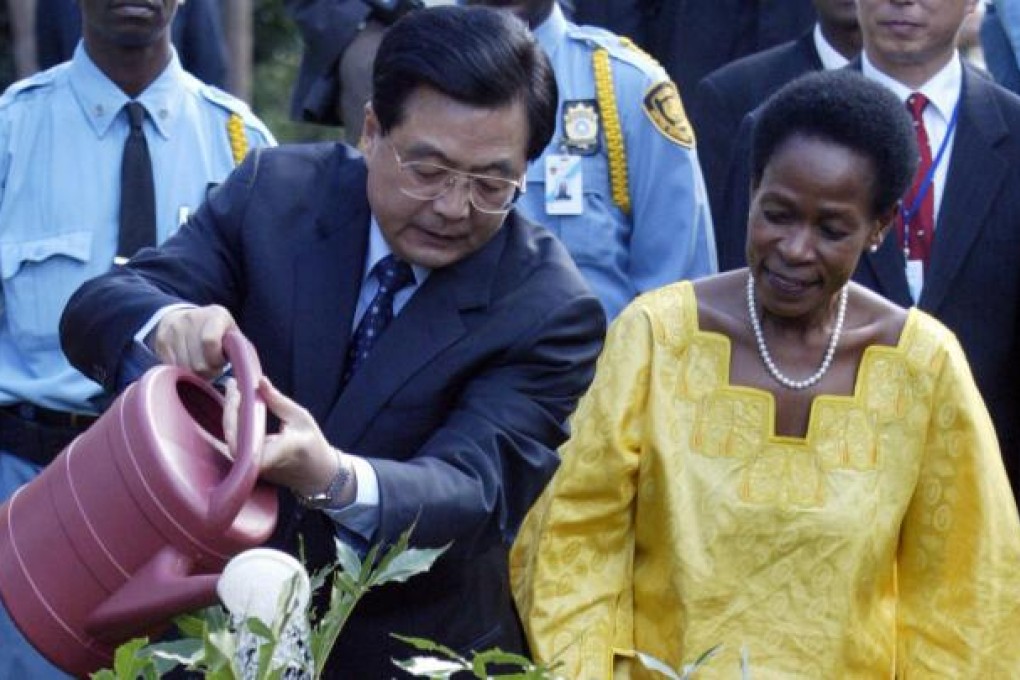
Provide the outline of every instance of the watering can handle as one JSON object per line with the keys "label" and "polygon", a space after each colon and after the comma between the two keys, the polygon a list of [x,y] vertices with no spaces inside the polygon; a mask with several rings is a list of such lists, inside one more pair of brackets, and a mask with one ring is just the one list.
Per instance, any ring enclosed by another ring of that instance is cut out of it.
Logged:
{"label": "watering can handle", "polygon": [[256,390],[262,374],[261,368],[254,345],[237,329],[226,332],[223,339],[224,353],[232,364],[241,399],[236,442],[236,451],[232,452],[234,460],[232,469],[219,485],[213,490],[210,497],[208,523],[216,530],[224,530],[230,526],[251,494],[258,479],[262,448],[266,425],[266,406]]}

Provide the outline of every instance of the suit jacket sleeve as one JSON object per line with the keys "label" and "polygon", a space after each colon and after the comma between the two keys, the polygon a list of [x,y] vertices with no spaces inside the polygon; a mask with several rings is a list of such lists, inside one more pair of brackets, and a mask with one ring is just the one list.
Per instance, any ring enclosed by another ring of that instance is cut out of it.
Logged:
{"label": "suit jacket sleeve", "polygon": [[547,483],[559,463],[555,448],[566,439],[566,420],[590,382],[605,330],[604,314],[595,297],[571,281],[564,281],[562,270],[546,270],[526,284],[523,293],[528,296],[544,296],[558,302],[506,307],[502,314],[516,314],[528,322],[506,327],[510,334],[494,358],[473,369],[453,405],[439,425],[410,459],[400,461],[384,458],[369,459],[378,474],[381,501],[380,526],[376,541],[390,542],[415,521],[415,541],[429,546],[453,542],[450,556],[476,554],[497,544],[510,545],[526,512]]}
{"label": "suit jacket sleeve", "polygon": [[237,226],[241,221],[238,213],[245,203],[241,198],[253,181],[262,150],[258,148],[249,153],[243,164],[212,192],[206,202],[181,229],[158,249],[147,249],[136,255],[128,266],[115,268],[106,274],[83,284],[69,300],[60,322],[62,348],[73,365],[112,392],[115,388],[121,362],[135,334],[156,311],[168,305],[185,302],[200,305],[219,304],[231,310],[236,306],[240,284],[240,263],[237,256],[242,250]]}

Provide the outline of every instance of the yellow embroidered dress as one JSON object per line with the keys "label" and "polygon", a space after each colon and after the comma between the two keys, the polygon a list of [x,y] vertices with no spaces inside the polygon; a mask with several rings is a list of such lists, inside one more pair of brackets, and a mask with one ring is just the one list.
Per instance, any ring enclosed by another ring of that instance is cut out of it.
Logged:
{"label": "yellow embroidered dress", "polygon": [[721,642],[724,648],[697,677],[740,678],[740,656],[745,648],[753,678],[1020,678],[1020,524],[989,421],[957,341],[941,324],[912,309],[897,346],[870,346],[862,359],[854,395],[816,397],[806,438],[773,436],[773,397],[765,391],[728,384],[730,343],[724,335],[699,330],[693,286],[683,282],[639,298],[613,325],[592,386],[572,420],[572,438],[562,448],[562,467],[526,520],[512,553],[513,590],[534,652],[539,659],[561,658],[566,679],[659,678],[631,657],[634,650],[653,655],[677,669]]}

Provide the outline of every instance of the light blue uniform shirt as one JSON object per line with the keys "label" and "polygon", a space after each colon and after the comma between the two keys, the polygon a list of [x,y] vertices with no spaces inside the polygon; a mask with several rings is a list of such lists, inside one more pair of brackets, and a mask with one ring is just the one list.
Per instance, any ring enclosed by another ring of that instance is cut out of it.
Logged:
{"label": "light blue uniform shirt", "polygon": [[[80,43],[72,60],[12,86],[0,99],[0,330],[0,405],[24,401],[64,411],[95,412],[92,402],[101,389],[70,366],[59,347],[58,322],[67,299],[81,283],[110,269],[117,243],[121,157],[129,127],[123,106],[130,99],[94,65]],[[249,146],[275,144],[271,134],[243,103],[184,72],[175,53],[165,71],[137,98],[149,113],[143,126],[153,164],[158,236],[161,241],[176,230],[185,215],[200,205],[210,184],[222,181],[234,166],[226,123],[233,112],[242,117]]]}
{"label": "light blue uniform shirt", "polygon": [[[27,402],[52,409],[93,413],[101,388],[70,367],[59,346],[58,321],[68,298],[85,280],[109,270],[116,250],[123,146],[129,128],[123,107],[129,98],[95,66],[79,43],[72,60],[11,86],[0,99],[0,404]],[[165,71],[137,98],[149,113],[143,126],[153,166],[158,238],[163,241],[203,200],[209,184],[222,181],[235,166],[226,125],[232,113],[241,117],[249,146],[275,144],[271,134],[241,102],[187,75],[174,52]],[[0,677],[65,678],[28,645],[0,606]],[[39,473],[38,465],[0,450],[0,502]]]}
{"label": "light blue uniform shirt", "polygon": [[[549,228],[561,239],[612,320],[635,295],[682,279],[692,279],[718,271],[712,224],[704,182],[694,149],[680,145],[658,130],[642,107],[645,93],[668,78],[664,70],[649,57],[621,43],[620,38],[602,29],[577,26],[568,22],[555,4],[551,16],[532,32],[551,60],[560,90],[556,135],[541,157],[528,168],[526,192],[517,203],[524,216]],[[564,216],[546,214],[545,183],[546,158],[562,152],[564,139],[563,102],[596,99],[592,54],[599,47],[608,50],[627,160],[632,213],[628,216],[613,202],[602,118],[598,153],[581,157],[584,191],[583,214]]]}

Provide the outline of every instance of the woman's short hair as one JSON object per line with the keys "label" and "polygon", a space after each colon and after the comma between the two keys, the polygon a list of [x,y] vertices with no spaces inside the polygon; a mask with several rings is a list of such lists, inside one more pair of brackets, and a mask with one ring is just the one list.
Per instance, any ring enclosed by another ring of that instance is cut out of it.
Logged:
{"label": "woman's short hair", "polygon": [[870,160],[874,173],[872,184],[872,214],[879,215],[894,207],[911,183],[919,161],[919,152],[911,118],[904,104],[887,88],[850,69],[814,72],[800,77],[781,88],[762,105],[753,133],[751,156],[752,186],[757,187],[775,151],[791,137],[800,136],[830,141],[852,150]]}
{"label": "woman's short hair", "polygon": [[441,6],[409,13],[387,30],[374,61],[372,106],[384,135],[403,121],[407,99],[422,85],[464,104],[487,109],[495,109],[521,101],[525,104],[529,129],[527,159],[538,158],[551,139],[556,125],[557,87],[551,64],[525,24],[508,12],[480,7]]}

